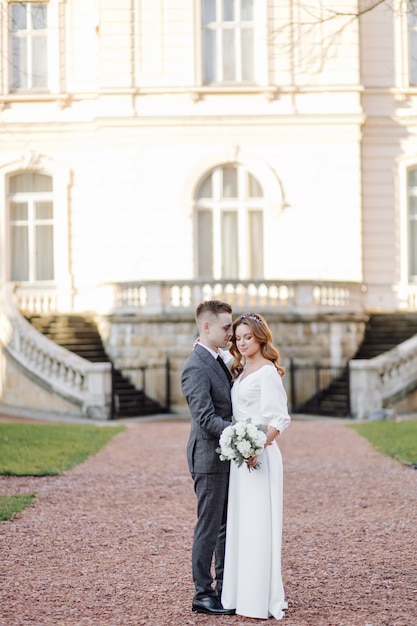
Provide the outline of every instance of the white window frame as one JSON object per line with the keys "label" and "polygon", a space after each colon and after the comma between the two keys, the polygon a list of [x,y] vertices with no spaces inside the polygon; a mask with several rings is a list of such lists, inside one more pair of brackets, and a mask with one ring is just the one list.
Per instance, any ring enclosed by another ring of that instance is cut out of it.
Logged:
{"label": "white window frame", "polygon": [[[194,272],[195,276],[201,278],[249,280],[253,278],[258,279],[264,276],[254,277],[250,275],[250,262],[251,264],[249,245],[250,240],[249,233],[249,216],[251,211],[261,211],[263,216],[263,230],[262,237],[263,241],[262,260],[263,268],[265,272],[265,225],[266,203],[265,196],[259,197],[252,197],[248,196],[247,182],[249,173],[262,187],[259,181],[246,167],[238,163],[224,163],[214,168],[201,178],[202,183],[210,174],[212,178],[212,198],[198,198],[198,192],[195,201],[194,224],[194,251],[195,265]],[[237,236],[238,248],[238,276],[223,276],[222,259],[226,253],[222,249],[222,214],[228,211],[236,211],[238,230]],[[213,228],[212,252],[213,256],[213,276],[199,276],[198,224],[198,214],[199,210],[211,211]],[[227,198],[222,196],[222,172],[225,167],[234,167],[237,171],[237,197]]]}
{"label": "white window frame", "polygon": [[[407,83],[412,88],[417,88],[417,2],[413,0],[414,4],[414,17],[412,25],[411,22],[411,14],[409,6],[407,8],[407,58],[408,76]],[[412,59],[411,57],[412,51],[411,40],[412,36],[414,40],[414,53],[416,58]]]}
{"label": "white window frame", "polygon": [[12,64],[11,34],[9,26],[9,6],[13,0],[9,0],[3,9],[2,29],[0,35],[1,72],[0,77],[0,92],[8,100],[30,100],[35,97],[44,98],[51,94],[63,93],[64,89],[62,82],[64,78],[59,67],[63,67],[63,61],[65,33],[65,11],[63,10],[66,0],[25,0],[25,4],[36,3],[43,3],[48,5],[47,30],[47,88],[21,88],[13,89],[12,85],[11,62]]}
{"label": "white window frame", "polygon": [[9,234],[10,230],[9,217],[10,213],[8,193],[9,186],[8,181],[9,177],[29,170],[52,177],[53,183],[52,199],[54,210],[54,280],[34,282],[37,285],[59,287],[65,290],[73,283],[70,271],[68,216],[68,193],[71,177],[70,171],[65,167],[41,155],[32,154],[23,156],[19,159],[0,167],[0,282],[9,282],[11,274],[10,259],[10,241]]}
{"label": "white window frame", "polygon": [[[11,92],[28,91],[48,91],[48,85],[48,3],[43,1],[39,2],[19,2],[11,1],[9,4],[9,31],[10,43],[9,47],[10,69],[9,79]],[[17,69],[19,76],[19,85],[13,85],[15,67],[14,66],[14,46],[16,42],[20,42],[25,43],[25,84],[21,79],[22,69],[20,65]],[[44,44],[42,63],[44,66],[44,74],[42,78],[43,85],[35,85],[37,72],[35,60],[32,55],[35,44],[37,40],[42,40]],[[24,8],[26,15],[26,28],[14,31],[12,17],[13,9],[16,5]],[[33,28],[33,19],[39,7],[45,7],[46,24],[44,28]]]}
{"label": "white window frame", "polygon": [[[417,258],[415,261],[416,266],[414,274],[412,273],[411,262],[411,255],[413,250],[415,251],[417,246],[417,235],[416,237],[416,241],[411,242],[411,221],[417,221],[417,212],[411,219],[410,212],[410,198],[413,197],[417,198],[417,185],[410,187],[409,180],[409,174],[411,170],[417,170],[417,162],[415,165],[407,168],[407,217],[406,215],[407,223],[406,233],[407,243],[407,271],[408,281],[412,283],[417,283]],[[417,252],[413,253],[417,256]]]}
{"label": "white window frame", "polygon": [[[7,196],[8,218],[9,233],[12,226],[22,227],[27,229],[28,237],[27,245],[28,265],[28,277],[18,282],[35,284],[39,282],[43,284],[53,282],[55,277],[55,251],[52,249],[53,260],[52,275],[50,279],[40,279],[36,274],[36,257],[37,253],[36,242],[36,227],[42,224],[52,226],[53,234],[53,242],[55,238],[55,227],[54,220],[55,210],[53,202],[53,191],[38,191],[16,192],[12,193],[9,188]],[[36,217],[36,204],[40,202],[49,202],[52,206],[52,217],[45,219],[40,219]],[[10,216],[12,203],[27,205],[27,214],[26,218],[13,220]],[[53,178],[48,175],[51,181],[51,187],[53,188]],[[19,172],[12,175],[17,176],[25,172]],[[10,185],[11,176],[8,176],[8,185]],[[9,258],[9,265],[11,266],[10,256]],[[11,242],[13,237],[9,237]],[[10,249],[9,254],[13,251]],[[40,174],[38,171],[34,173]]]}
{"label": "white window frame", "polygon": [[[232,81],[225,81],[221,79],[206,83],[204,81],[204,56],[203,33],[204,28],[202,14],[202,0],[197,0],[197,9],[195,14],[196,50],[195,58],[200,60],[196,65],[196,84],[205,88],[205,90],[215,89],[219,87],[228,88],[249,89],[255,86],[267,86],[269,71],[267,11],[267,4],[266,0],[253,0],[253,34],[254,40],[253,79],[245,81],[239,79],[239,77]],[[216,66],[221,65],[220,48],[217,51]],[[217,6],[216,15],[221,15],[220,10],[221,0],[216,0]],[[218,22],[216,28],[217,30],[221,29],[221,25],[228,22]],[[238,27],[239,22],[230,22]],[[234,0],[236,5],[240,0]]]}

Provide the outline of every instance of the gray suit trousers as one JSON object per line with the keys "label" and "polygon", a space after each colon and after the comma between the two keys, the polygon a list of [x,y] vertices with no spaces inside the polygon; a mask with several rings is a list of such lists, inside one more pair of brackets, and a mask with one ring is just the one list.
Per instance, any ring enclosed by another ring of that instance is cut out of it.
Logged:
{"label": "gray suit trousers", "polygon": [[200,599],[207,596],[214,596],[216,593],[212,586],[213,580],[211,572],[212,561],[214,555],[217,594],[221,592],[223,580],[224,560],[226,529],[227,501],[229,478],[229,473],[216,473],[202,474],[198,473],[192,475],[194,482],[194,488],[197,498],[197,523],[195,527],[192,554],[192,568],[195,587],[195,599]]}

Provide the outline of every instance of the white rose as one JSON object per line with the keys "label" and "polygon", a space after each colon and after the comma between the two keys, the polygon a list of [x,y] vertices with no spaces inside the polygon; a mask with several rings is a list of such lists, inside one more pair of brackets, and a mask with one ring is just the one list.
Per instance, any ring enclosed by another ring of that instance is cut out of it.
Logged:
{"label": "white rose", "polygon": [[258,436],[259,430],[254,424],[250,423],[247,426],[247,432],[250,438],[256,440]]}
{"label": "white rose", "polygon": [[252,455],[251,454],[252,448],[250,442],[243,440],[244,441],[239,441],[236,446],[239,451],[242,455],[243,457],[247,458]]}
{"label": "white rose", "polygon": [[222,432],[219,441],[221,447],[225,446],[229,446],[232,440],[233,434],[233,427],[231,426],[227,426]]}
{"label": "white rose", "polygon": [[246,424],[243,422],[239,422],[234,425],[236,436],[239,439],[243,438],[245,436],[246,432]]}

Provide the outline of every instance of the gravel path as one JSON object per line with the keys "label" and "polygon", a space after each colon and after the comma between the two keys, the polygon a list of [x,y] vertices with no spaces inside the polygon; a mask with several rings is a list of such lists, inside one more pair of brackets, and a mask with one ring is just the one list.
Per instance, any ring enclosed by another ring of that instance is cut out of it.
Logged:
{"label": "gravel path", "polygon": [[[190,571],[190,554],[195,515],[195,498],[184,455],[190,423],[184,419],[129,422],[127,430],[116,436],[104,450],[63,476],[47,478],[0,478],[0,494],[37,492],[36,503],[12,521],[0,524],[0,626],[138,626],[142,625],[161,626],[236,626],[260,623],[240,616],[214,617],[191,613],[193,589]],[[283,576],[289,607],[283,626],[412,626],[417,624],[417,471],[375,452],[366,441],[339,421],[294,421],[279,441],[284,461],[285,482]]]}

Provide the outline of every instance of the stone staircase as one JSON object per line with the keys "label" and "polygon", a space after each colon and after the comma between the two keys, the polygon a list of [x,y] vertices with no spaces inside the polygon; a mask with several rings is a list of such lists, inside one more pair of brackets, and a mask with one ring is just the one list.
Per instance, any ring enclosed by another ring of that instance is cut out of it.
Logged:
{"label": "stone staircase", "polygon": [[[359,359],[370,359],[384,353],[417,334],[417,314],[409,313],[398,313],[384,314],[371,314],[367,323],[363,340],[352,360]],[[317,393],[301,406],[296,409],[298,413],[326,415],[340,417],[345,417],[349,415],[349,369],[347,365],[338,377],[333,380],[328,387]]]}
{"label": "stone staircase", "polygon": [[417,334],[417,314],[409,313],[395,313],[390,314],[372,314],[366,325],[364,339],[353,359],[367,359],[372,358],[389,350]]}
{"label": "stone staircase", "polygon": [[[24,316],[38,331],[57,344],[89,361],[99,363],[111,361],[104,348],[100,334],[94,321],[85,316],[72,314],[36,315],[36,314]],[[113,367],[112,371],[113,391],[113,416],[116,418],[163,413],[167,412],[166,408],[150,398],[141,390],[137,389],[118,369]]]}

